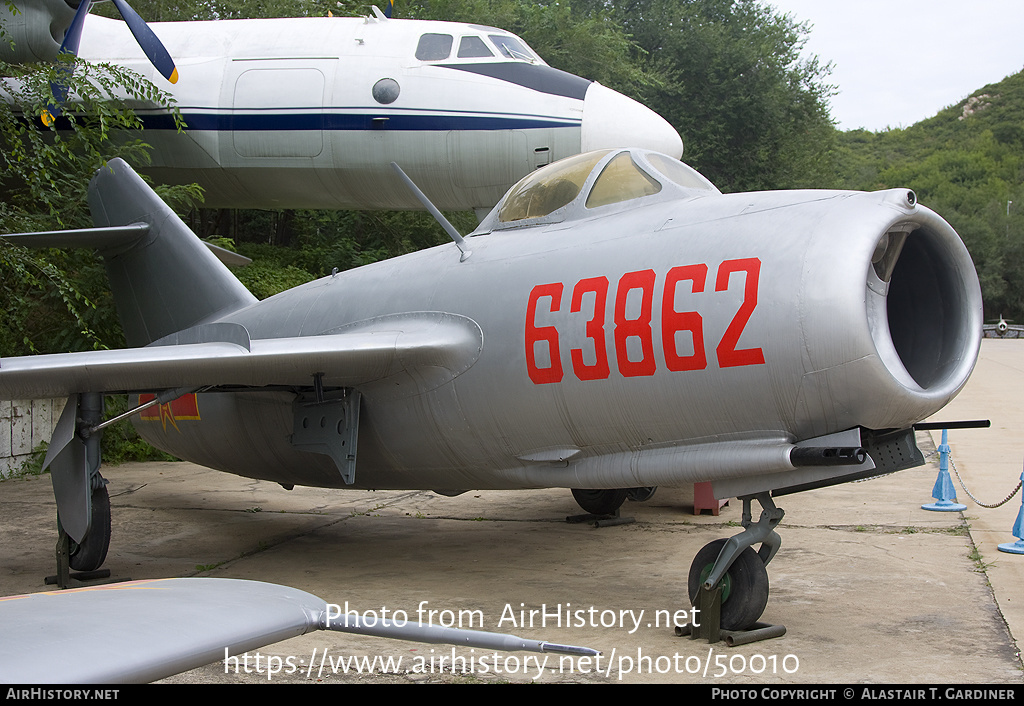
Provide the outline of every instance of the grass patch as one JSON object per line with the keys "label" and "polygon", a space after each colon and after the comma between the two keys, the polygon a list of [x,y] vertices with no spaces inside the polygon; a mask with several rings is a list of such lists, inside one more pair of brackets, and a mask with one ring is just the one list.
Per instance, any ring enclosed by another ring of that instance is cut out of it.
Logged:
{"label": "grass patch", "polygon": [[28,457],[16,468],[12,468],[8,477],[12,479],[43,475],[45,472],[42,467],[48,447],[48,442],[42,442],[36,446]]}

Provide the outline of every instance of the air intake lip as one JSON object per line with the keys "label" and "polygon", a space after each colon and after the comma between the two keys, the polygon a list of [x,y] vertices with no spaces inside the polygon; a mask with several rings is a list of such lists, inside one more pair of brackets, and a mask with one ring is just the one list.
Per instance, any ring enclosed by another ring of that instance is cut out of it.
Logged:
{"label": "air intake lip", "polygon": [[981,296],[972,262],[959,236],[946,222],[928,209],[916,205],[907,216],[898,218],[880,234],[867,275],[867,301],[869,322],[878,353],[890,373],[905,387],[929,397],[952,397],[965,383],[973,367],[980,344],[981,322]]}

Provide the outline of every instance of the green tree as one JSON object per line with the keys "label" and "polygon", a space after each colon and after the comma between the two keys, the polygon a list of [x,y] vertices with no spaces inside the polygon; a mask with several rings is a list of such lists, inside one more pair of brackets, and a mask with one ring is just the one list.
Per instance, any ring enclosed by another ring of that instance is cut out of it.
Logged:
{"label": "green tree", "polygon": [[922,204],[935,210],[958,231],[971,253],[981,281],[987,319],[1003,316],[1024,322],[1024,217],[1017,205],[1024,206],[1024,100],[1024,71],[978,90],[968,98],[911,127],[875,133],[859,130],[841,134],[838,163],[844,186],[857,189],[911,188],[916,191]]}
{"label": "green tree", "polygon": [[826,82],[830,69],[813,58],[800,59],[808,28],[758,0],[612,0],[617,19],[643,52],[648,69],[661,77],[641,94],[642,101],[670,121],[682,135],[686,152],[684,159],[726,191],[831,186],[835,180],[832,154],[836,132],[826,103],[835,88]]}
{"label": "green tree", "polygon": [[[142,125],[127,103],[169,106],[172,99],[135,73],[110,65],[78,65],[70,72],[67,58],[48,64],[17,64],[0,62],[0,191],[5,196],[0,207],[0,229],[6,233],[92,226],[86,200],[88,180],[110,157],[123,156],[137,163],[146,156],[144,142],[125,138],[125,130],[138,130]],[[52,251],[40,254],[5,242],[0,243],[0,304],[6,313],[0,326],[0,355],[15,355],[41,351],[53,352],[117,344],[121,335],[111,306],[95,306],[109,297],[101,267],[92,253]],[[75,100],[49,128],[39,117],[53,108],[52,82],[66,84]],[[179,197],[189,189],[166,190],[170,196]]]}
{"label": "green tree", "polygon": [[[93,173],[112,157],[121,156],[137,164],[146,160],[146,145],[139,139],[125,139],[126,130],[138,131],[142,125],[128,103],[173,107],[173,100],[142,77],[116,66],[78,64],[70,73],[67,58],[50,64],[0,64],[0,190],[4,197],[0,205],[0,233],[91,227],[87,206],[87,185]],[[0,355],[7,356],[43,352],[61,352],[124,345],[102,263],[92,251],[34,251],[0,240],[0,305],[6,313],[0,322]],[[109,428],[103,438],[103,457],[114,462],[151,457],[170,458],[143,443],[127,421]],[[40,118],[45,110],[52,110],[52,82],[64,83],[75,100],[55,123],[47,127]],[[191,204],[199,194],[193,187],[160,188],[168,203]],[[108,402],[115,410],[126,411],[128,399],[122,395]],[[0,42],[9,40],[0,23]],[[17,4],[4,0],[9,10]]]}

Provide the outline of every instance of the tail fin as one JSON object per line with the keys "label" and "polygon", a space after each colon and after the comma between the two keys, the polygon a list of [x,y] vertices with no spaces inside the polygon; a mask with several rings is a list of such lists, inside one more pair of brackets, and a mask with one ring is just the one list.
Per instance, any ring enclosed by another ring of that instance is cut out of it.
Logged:
{"label": "tail fin", "polygon": [[143,223],[149,226],[143,235],[126,246],[122,243],[101,248],[119,316],[129,346],[142,346],[181,330],[250,305],[258,301],[205,245],[123,160],[114,159],[96,173],[89,186],[89,203],[94,223],[99,227],[124,226]]}

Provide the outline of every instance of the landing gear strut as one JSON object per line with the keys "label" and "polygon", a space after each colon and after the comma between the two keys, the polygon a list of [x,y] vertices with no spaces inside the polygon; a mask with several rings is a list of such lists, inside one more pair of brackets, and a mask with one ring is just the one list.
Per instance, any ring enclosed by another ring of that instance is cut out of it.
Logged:
{"label": "landing gear strut", "polygon": [[[743,501],[742,533],[728,539],[720,539],[710,543],[700,550],[692,563],[688,578],[688,590],[691,604],[701,610],[702,619],[714,618],[712,603],[718,604],[721,625],[710,627],[715,634],[719,629],[731,631],[747,630],[756,623],[767,605],[769,586],[766,567],[781,546],[781,539],[775,531],[785,512],[776,507],[769,492],[739,498]],[[757,524],[751,522],[751,501],[756,499],[763,509]],[[756,552],[751,546],[756,543],[762,544]]]}

